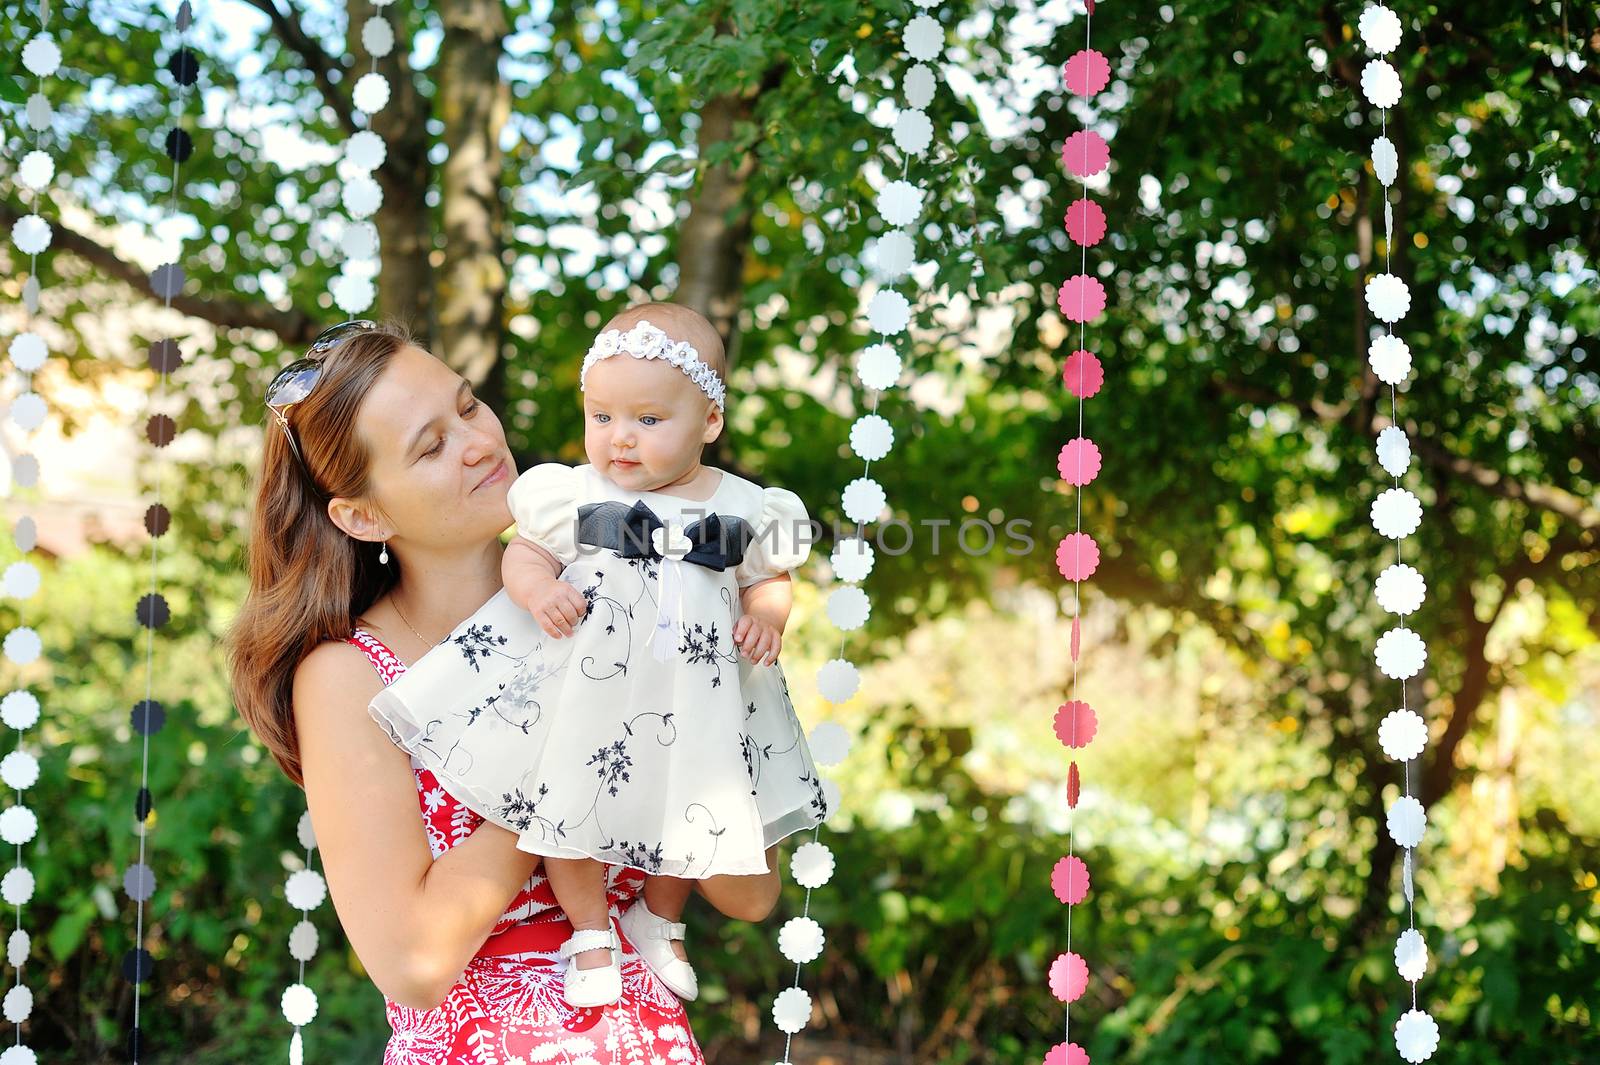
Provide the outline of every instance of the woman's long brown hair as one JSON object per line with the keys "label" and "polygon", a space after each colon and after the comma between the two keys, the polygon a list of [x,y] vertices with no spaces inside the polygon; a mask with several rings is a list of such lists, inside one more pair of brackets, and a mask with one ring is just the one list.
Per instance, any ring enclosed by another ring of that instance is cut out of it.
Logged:
{"label": "woman's long brown hair", "polygon": [[[358,541],[334,525],[327,513],[327,502],[314,493],[275,416],[268,411],[247,547],[249,586],[243,604],[224,639],[233,696],[240,715],[296,786],[304,786],[291,702],[293,678],[298,664],[323,641],[349,638],[355,619],[396,582],[398,564],[379,564],[380,544]],[[370,453],[355,432],[356,415],[369,391],[397,352],[415,342],[403,325],[387,322],[339,343],[323,359],[323,368],[309,395],[285,412],[317,484],[330,497],[358,498],[369,490]]]}

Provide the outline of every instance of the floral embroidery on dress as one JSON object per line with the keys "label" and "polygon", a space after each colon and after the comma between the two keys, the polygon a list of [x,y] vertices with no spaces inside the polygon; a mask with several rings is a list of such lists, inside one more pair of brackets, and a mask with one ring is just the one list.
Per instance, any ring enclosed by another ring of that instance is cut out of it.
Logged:
{"label": "floral embroidery on dress", "polygon": [[[472,959],[440,1005],[422,1012],[385,998],[385,1012],[393,1033],[385,1048],[383,1065],[675,1065],[704,1065],[703,1053],[692,1035],[682,1004],[623,939],[623,998],[604,1008],[572,1008],[562,993],[564,963],[557,952],[571,930],[542,871],[536,872],[514,897],[492,931],[497,934],[517,927],[531,932],[532,949],[513,955],[480,954]],[[434,859],[466,839],[485,821],[447,792],[431,771],[413,759],[419,806]],[[644,872],[614,865],[607,870],[607,900],[617,914],[642,893]],[[386,685],[404,672],[405,666],[372,634],[358,628],[348,640],[364,651]]]}
{"label": "floral embroidery on dress", "polygon": [[518,535],[541,545],[563,565],[558,577],[582,598],[583,611],[566,635],[551,636],[502,589],[372,701],[373,716],[456,798],[483,818],[518,834],[519,848],[549,857],[586,857],[647,872],[688,878],[763,874],[772,845],[827,818],[830,812],[779,662],[757,665],[744,658],[732,638],[744,609],[742,588],[785,574],[810,554],[796,528],[806,512],[794,493],[760,486],[724,471],[716,494],[700,501],[623,489],[589,466],[540,465],[518,477],[509,497]]}

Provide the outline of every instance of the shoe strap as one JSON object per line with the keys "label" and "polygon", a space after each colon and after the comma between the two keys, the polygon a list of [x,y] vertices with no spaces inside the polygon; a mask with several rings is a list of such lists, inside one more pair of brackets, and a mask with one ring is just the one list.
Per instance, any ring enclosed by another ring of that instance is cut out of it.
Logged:
{"label": "shoe strap", "polygon": [[591,949],[604,948],[615,948],[619,945],[614,929],[576,929],[559,949],[560,957],[569,958],[579,952]]}
{"label": "shoe strap", "polygon": [[686,935],[686,924],[681,922],[670,922],[663,919],[658,919],[659,922],[648,933],[654,937],[666,940],[684,940]]}
{"label": "shoe strap", "polygon": [[684,940],[686,935],[686,923],[669,921],[650,910],[642,899],[633,906],[640,911],[645,926],[644,933],[648,937],[666,940]]}

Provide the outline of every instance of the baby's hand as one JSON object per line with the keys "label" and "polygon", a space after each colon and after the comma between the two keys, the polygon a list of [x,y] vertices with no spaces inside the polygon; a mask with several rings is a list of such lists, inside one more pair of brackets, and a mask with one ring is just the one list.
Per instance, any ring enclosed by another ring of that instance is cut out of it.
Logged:
{"label": "baby's hand", "polygon": [[525,606],[547,635],[559,638],[572,635],[574,627],[587,611],[587,601],[581,592],[571,584],[559,579],[537,581],[530,592]]}
{"label": "baby's hand", "polygon": [[777,627],[751,614],[743,614],[736,623],[733,632],[734,642],[751,662],[762,665],[769,665],[776,661],[781,647],[781,632]]}

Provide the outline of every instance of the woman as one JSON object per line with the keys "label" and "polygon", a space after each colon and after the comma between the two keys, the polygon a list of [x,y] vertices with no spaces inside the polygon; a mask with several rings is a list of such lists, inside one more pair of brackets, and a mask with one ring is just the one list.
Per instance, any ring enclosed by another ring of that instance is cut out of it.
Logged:
{"label": "woman", "polygon": [[[352,946],[385,1000],[392,1028],[384,1065],[437,1065],[511,1059],[550,1062],[704,1062],[680,1003],[623,939],[624,998],[604,1009],[574,1009],[563,1001],[560,946],[573,931],[539,868],[540,858],[515,848],[515,835],[468,812],[389,739],[367,710],[372,696],[501,589],[501,533],[512,523],[505,495],[516,475],[501,425],[472,395],[469,383],[395,327],[351,321],[328,331],[274,379],[266,399],[278,429],[267,432],[249,542],[250,590],[227,640],[234,696],[240,713],[306,797],[334,907]],[[774,846],[765,876],[718,876],[696,883],[706,900],[731,917],[759,922],[771,912],[780,890]],[[645,873],[612,865],[605,881],[615,917],[638,898]],[[603,951],[580,954],[579,967],[605,963]]]}

